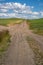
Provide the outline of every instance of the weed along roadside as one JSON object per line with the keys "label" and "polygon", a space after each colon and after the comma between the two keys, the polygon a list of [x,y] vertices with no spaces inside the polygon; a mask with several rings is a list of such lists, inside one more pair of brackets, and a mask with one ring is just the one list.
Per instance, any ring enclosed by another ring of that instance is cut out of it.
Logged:
{"label": "weed along roadside", "polygon": [[3,30],[1,31],[0,32],[0,56],[4,53],[5,49],[6,51],[9,45],[10,39],[10,35],[8,30]]}
{"label": "weed along roadside", "polygon": [[39,43],[33,39],[29,37],[26,38],[29,45],[32,50],[33,50],[34,54],[34,60],[36,65],[43,65],[43,51],[40,47]]}

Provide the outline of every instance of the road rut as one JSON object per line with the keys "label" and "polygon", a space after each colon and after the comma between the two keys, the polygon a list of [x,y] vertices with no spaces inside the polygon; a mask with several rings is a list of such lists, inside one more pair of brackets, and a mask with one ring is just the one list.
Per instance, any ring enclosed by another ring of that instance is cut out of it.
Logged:
{"label": "road rut", "polygon": [[33,57],[34,59],[34,54],[30,47],[29,46],[26,39],[28,29],[27,26],[26,22],[22,22],[24,23],[13,25],[15,26],[9,26],[8,29],[11,36],[11,43],[8,50],[7,49],[7,53],[4,65],[36,65],[34,64],[34,60]]}

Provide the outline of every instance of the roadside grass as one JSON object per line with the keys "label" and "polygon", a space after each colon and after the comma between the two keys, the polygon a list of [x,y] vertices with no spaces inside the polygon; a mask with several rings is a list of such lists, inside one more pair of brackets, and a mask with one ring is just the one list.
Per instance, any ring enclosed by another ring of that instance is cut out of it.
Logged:
{"label": "roadside grass", "polygon": [[2,30],[4,31],[0,31],[0,57],[4,52],[5,51],[6,51],[8,47],[10,42],[10,38],[9,31],[7,30]]}
{"label": "roadside grass", "polygon": [[7,19],[0,19],[0,25],[8,26],[6,25],[9,24],[14,24],[12,25],[22,22],[19,20],[23,20],[25,19],[13,18],[9,18]]}
{"label": "roadside grass", "polygon": [[43,65],[43,51],[38,43],[38,42],[33,39],[29,37],[26,38],[29,45],[32,50],[33,50],[34,54],[34,60],[36,65]]}
{"label": "roadside grass", "polygon": [[33,30],[33,33],[35,33],[43,36],[43,30]]}
{"label": "roadside grass", "polygon": [[34,33],[38,34],[43,35],[43,18],[41,19],[37,19],[31,20],[27,20],[28,25],[30,25],[30,29],[33,30]]}

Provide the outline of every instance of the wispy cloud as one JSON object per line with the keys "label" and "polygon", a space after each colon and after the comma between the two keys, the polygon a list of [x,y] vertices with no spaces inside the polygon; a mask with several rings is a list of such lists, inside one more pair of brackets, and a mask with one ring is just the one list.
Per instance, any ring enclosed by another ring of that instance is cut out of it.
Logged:
{"label": "wispy cloud", "polygon": [[41,13],[41,16],[43,16],[43,11],[39,12]]}
{"label": "wispy cloud", "polygon": [[41,13],[39,12],[32,12],[33,15],[39,15]]}
{"label": "wispy cloud", "polygon": [[[32,9],[34,9],[34,6],[27,6],[24,2],[24,4],[19,3],[15,2],[17,3],[12,2],[6,3],[1,4],[0,2],[0,17],[4,16],[5,17],[16,17],[27,18],[31,18],[29,17],[34,18],[40,14],[40,12],[39,12],[34,11],[33,13]],[[31,15],[30,17],[28,16]]]}

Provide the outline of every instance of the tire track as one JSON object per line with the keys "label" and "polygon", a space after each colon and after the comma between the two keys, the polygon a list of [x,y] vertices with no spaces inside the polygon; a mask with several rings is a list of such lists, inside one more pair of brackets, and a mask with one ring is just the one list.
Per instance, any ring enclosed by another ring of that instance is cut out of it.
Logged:
{"label": "tire track", "polygon": [[22,22],[24,23],[18,24],[16,25],[12,27],[12,26],[7,29],[9,29],[9,33],[10,33],[12,37],[11,40],[11,44],[7,52],[7,58],[5,58],[5,64],[3,65],[36,65],[34,64],[34,60],[33,57],[34,59],[34,54],[32,50],[30,48],[27,42],[26,38],[27,34],[27,29],[28,31],[26,22]]}

